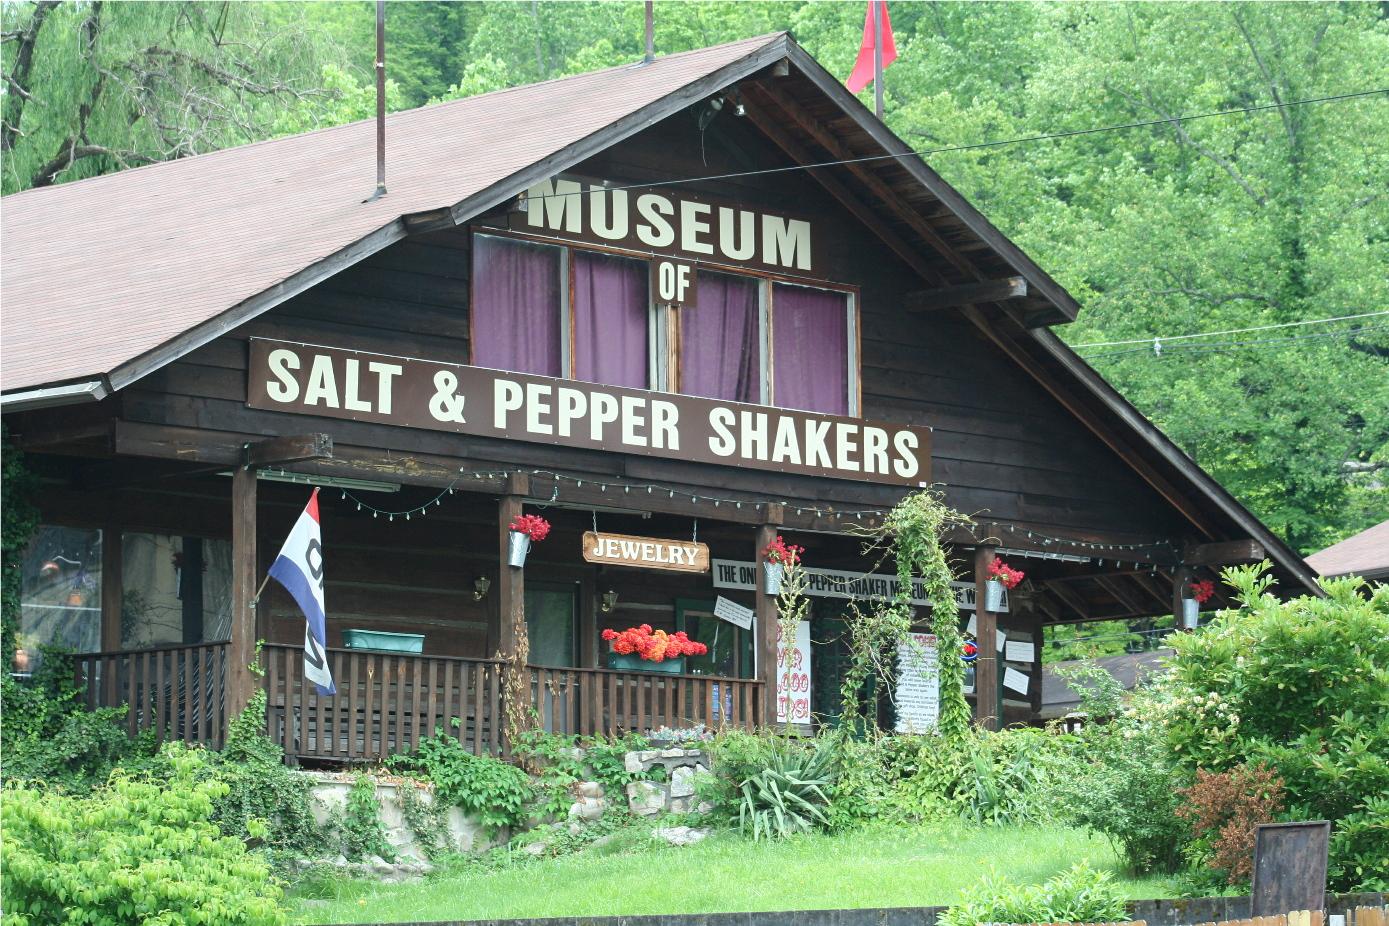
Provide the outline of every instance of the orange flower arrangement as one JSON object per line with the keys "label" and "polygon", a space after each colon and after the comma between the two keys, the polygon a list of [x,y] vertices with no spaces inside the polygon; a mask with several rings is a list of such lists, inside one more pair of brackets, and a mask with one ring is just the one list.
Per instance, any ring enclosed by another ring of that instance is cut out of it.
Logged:
{"label": "orange flower arrangement", "polygon": [[664,630],[653,631],[650,625],[645,624],[618,632],[612,629],[602,630],[601,638],[610,642],[613,652],[622,655],[636,654],[643,660],[657,662],[689,655],[705,655],[708,650],[705,644],[690,640],[683,630],[670,635]]}

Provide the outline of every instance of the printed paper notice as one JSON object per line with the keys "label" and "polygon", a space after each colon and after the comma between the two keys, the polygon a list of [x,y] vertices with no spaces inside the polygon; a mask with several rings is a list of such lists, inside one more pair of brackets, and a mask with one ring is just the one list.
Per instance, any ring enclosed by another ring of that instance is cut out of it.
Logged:
{"label": "printed paper notice", "polygon": [[802,620],[797,623],[795,644],[790,649],[784,645],[778,622],[777,659],[777,722],[804,724],[811,722],[810,698],[811,694],[810,629],[808,621]]}
{"label": "printed paper notice", "polygon": [[1032,664],[1034,660],[1035,652],[1034,644],[1030,641],[1011,641],[1006,644],[1005,655],[1006,661]]}
{"label": "printed paper notice", "polygon": [[738,604],[721,596],[717,596],[714,611],[715,616],[746,630],[751,628],[754,614],[754,610]]}
{"label": "printed paper notice", "polygon": [[900,733],[925,733],[933,731],[937,726],[939,714],[939,688],[940,684],[937,643],[936,635],[913,633],[909,643],[900,644],[898,650],[898,680],[895,696],[897,715],[896,731]]}
{"label": "printed paper notice", "polygon": [[1011,667],[1005,667],[1003,682],[1005,687],[1024,695],[1028,694],[1029,686],[1029,676]]}

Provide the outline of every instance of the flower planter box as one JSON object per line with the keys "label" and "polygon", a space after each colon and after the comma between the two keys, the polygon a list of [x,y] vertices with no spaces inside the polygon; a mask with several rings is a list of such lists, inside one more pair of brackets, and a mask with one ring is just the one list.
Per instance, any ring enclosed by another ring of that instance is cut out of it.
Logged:
{"label": "flower planter box", "polygon": [[343,647],[349,649],[420,654],[425,636],[418,634],[409,634],[346,628],[343,632]]}
{"label": "flower planter box", "polygon": [[613,652],[609,652],[607,662],[609,669],[624,671],[634,671],[669,674],[684,674],[685,662],[685,657],[679,657],[656,662],[645,660],[634,654],[620,654]]}

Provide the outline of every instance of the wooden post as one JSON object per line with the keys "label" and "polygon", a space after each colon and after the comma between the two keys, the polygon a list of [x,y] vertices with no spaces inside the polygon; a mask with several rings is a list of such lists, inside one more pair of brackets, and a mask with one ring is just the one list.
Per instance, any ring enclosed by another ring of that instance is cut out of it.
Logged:
{"label": "wooden post", "polygon": [[777,623],[778,615],[776,598],[766,593],[762,573],[763,551],[775,538],[784,517],[783,505],[769,502],[766,507],[766,520],[755,532],[754,562],[758,564],[755,591],[755,644],[757,648],[758,674],[764,683],[763,722],[770,727],[777,723]]}
{"label": "wooden post", "polygon": [[524,595],[524,569],[508,565],[510,523],[523,512],[523,502],[530,489],[528,474],[514,473],[508,476],[506,494],[499,499],[498,514],[499,546],[499,579],[496,587],[498,622],[498,657],[507,661],[510,674],[503,696],[507,702],[502,708],[502,716],[491,718],[494,724],[508,717],[513,723],[524,715],[529,703],[529,686],[526,664],[528,660],[529,644],[525,630]]}
{"label": "wooden post", "polygon": [[257,541],[257,479],[255,469],[245,465],[237,465],[233,471],[232,488],[232,575],[230,643],[228,652],[227,717],[231,719],[240,713],[252,697],[257,680],[249,667],[255,659],[256,631],[255,599],[258,574]]}
{"label": "wooden post", "polygon": [[1000,708],[998,691],[997,616],[986,608],[986,584],[989,565],[994,561],[996,547],[989,545],[979,545],[975,551],[975,596],[976,636],[979,652],[976,662],[975,687],[975,723],[986,729],[1000,729]]}
{"label": "wooden post", "polygon": [[1183,565],[1174,570],[1173,581],[1173,600],[1172,604],[1175,621],[1175,628],[1180,631],[1185,629],[1184,624],[1184,610],[1183,599],[1190,597],[1190,586],[1194,577],[1194,570],[1189,566]]}
{"label": "wooden post", "polygon": [[101,621],[100,648],[104,653],[122,649],[121,617],[123,592],[123,566],[121,530],[119,524],[107,523],[102,528],[102,555],[100,591],[101,595]]}

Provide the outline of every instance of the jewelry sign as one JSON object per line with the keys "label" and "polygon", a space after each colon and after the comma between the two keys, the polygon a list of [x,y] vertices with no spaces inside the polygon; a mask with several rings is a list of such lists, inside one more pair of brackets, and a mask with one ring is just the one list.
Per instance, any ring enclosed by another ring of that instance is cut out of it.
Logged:
{"label": "jewelry sign", "polygon": [[670,571],[708,573],[710,560],[708,547],[703,543],[680,541],[588,531],[583,534],[583,557],[588,562],[593,563]]}
{"label": "jewelry sign", "polygon": [[724,465],[771,471],[914,487],[929,482],[930,428],[901,425],[493,370],[472,366],[253,337],[249,343],[248,406],[259,409]]}

